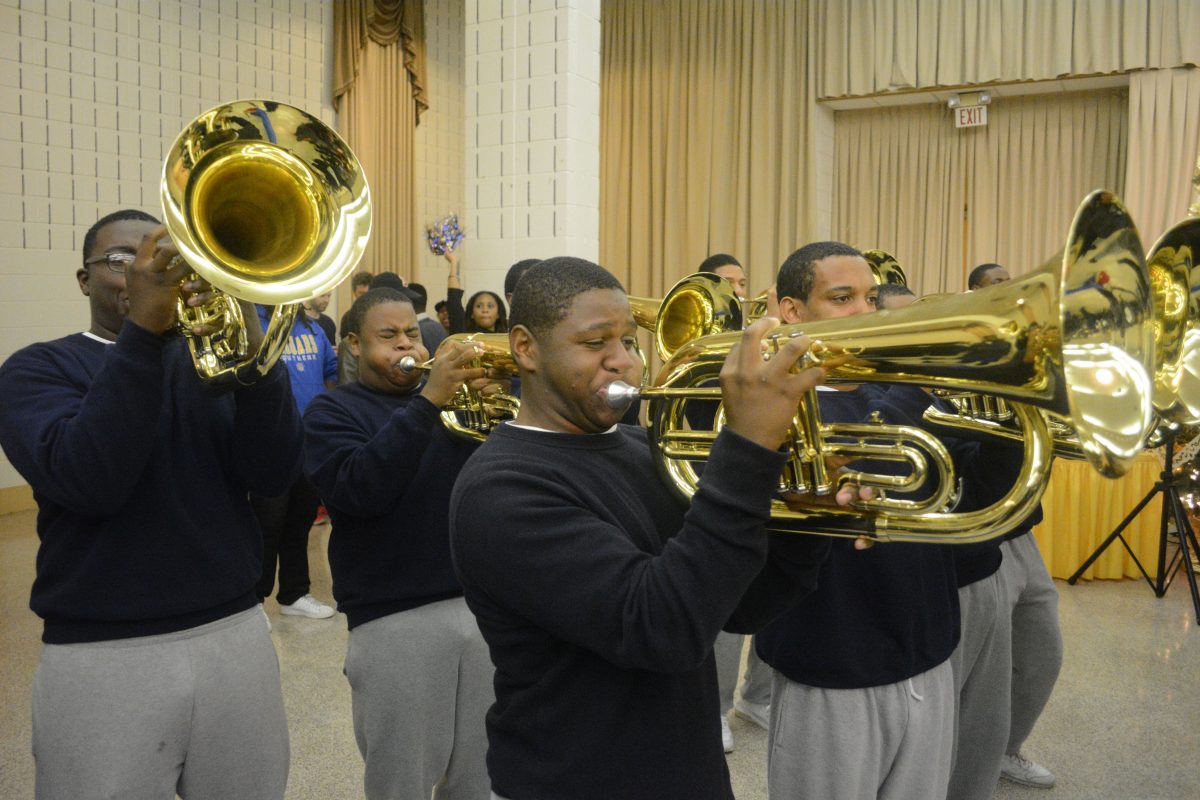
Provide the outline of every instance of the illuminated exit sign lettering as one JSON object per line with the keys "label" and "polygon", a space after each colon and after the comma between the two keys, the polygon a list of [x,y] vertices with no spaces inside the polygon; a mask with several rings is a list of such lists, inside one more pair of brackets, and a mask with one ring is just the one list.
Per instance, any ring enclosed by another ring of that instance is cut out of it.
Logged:
{"label": "illuminated exit sign lettering", "polygon": [[961,106],[955,109],[955,128],[963,128],[981,126],[986,126],[987,122],[987,106],[983,105],[976,106]]}

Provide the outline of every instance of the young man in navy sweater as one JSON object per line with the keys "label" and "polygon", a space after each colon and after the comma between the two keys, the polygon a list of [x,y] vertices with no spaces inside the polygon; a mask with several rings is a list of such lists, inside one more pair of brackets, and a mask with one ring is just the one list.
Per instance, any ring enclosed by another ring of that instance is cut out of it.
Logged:
{"label": "young man in navy sweater", "polygon": [[[522,378],[522,403],[518,419],[497,429],[464,467],[450,500],[451,549],[468,604],[475,613],[496,667],[496,701],[487,714],[488,764],[494,798],[731,799],[732,794],[721,742],[713,642],[721,629],[750,633],[811,589],[816,566],[829,548],[825,537],[770,536],[763,530],[785,456],[780,450],[803,392],[822,379],[821,370],[792,371],[808,340],[791,338],[769,362],[761,358],[761,338],[776,322],[766,318],[750,328],[727,359],[721,377],[728,423],[716,441],[689,511],[658,478],[643,429],[618,424],[624,409],[609,406],[607,389],[615,381],[639,383],[642,367],[635,346],[636,328],[623,287],[609,272],[580,258],[552,258],[530,268],[515,289],[510,345]],[[848,503],[853,493],[847,488],[838,499]]]}
{"label": "young man in navy sweater", "polygon": [[462,382],[484,380],[483,370],[469,366],[475,348],[454,342],[445,345],[430,373],[400,370],[402,358],[427,359],[416,314],[409,298],[395,289],[375,288],[356,301],[351,311],[349,341],[359,365],[357,380],[314,398],[306,411],[306,471],[326,503],[333,524],[328,548],[334,595],[351,628],[344,671],[351,685],[355,735],[365,762],[365,796],[371,800],[428,800],[432,791],[439,800],[487,797],[483,716],[492,700],[492,668],[483,640],[451,567],[447,518],[451,487],[475,445],[450,436],[438,414]]}
{"label": "young man in navy sweater", "polygon": [[[950,776],[954,738],[956,691],[950,660],[960,636],[956,571],[951,547],[929,544],[880,545],[860,553],[847,541],[838,540],[820,571],[817,590],[768,626],[757,638],[758,654],[776,670],[770,729],[768,786],[771,796],[836,800],[945,796]],[[861,252],[839,242],[818,242],[799,249],[781,265],[777,285],[781,315],[785,322],[808,322],[874,312],[879,289]],[[819,392],[821,418],[826,422],[863,422],[877,411],[886,423],[917,424],[930,399],[919,387],[866,384]],[[966,486],[1005,485],[1020,465],[1021,448],[997,448],[984,454],[977,444],[946,442]],[[869,464],[863,469],[886,472],[886,465]]]}
{"label": "young man in navy sweater", "polygon": [[277,661],[254,590],[261,562],[261,538],[247,499],[248,492],[279,493],[299,474],[302,433],[284,368],[278,364],[256,384],[215,395],[200,384],[183,339],[173,334],[178,297],[193,305],[207,299],[207,285],[186,280],[190,267],[172,263],[174,251],[155,219],[139,211],[121,211],[99,220],[85,237],[78,282],[91,307],[90,330],[22,349],[0,367],[0,446],[35,492],[40,543],[30,607],[44,620],[43,649],[33,689],[33,743],[38,798],[113,796],[283,798],[288,768],[288,743]]}

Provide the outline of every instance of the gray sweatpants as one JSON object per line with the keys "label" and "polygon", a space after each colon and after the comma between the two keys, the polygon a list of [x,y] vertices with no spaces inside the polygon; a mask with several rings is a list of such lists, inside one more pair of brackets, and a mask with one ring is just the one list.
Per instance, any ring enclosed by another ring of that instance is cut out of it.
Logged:
{"label": "gray sweatpants", "polygon": [[775,672],[768,754],[768,796],[790,800],[898,800],[944,797],[949,779],[955,708],[954,678],[949,660],[921,674],[894,684],[862,689],[823,689],[796,683]]}
{"label": "gray sweatpants", "polygon": [[357,626],[350,632],[345,672],[352,690],[353,723],[358,746],[365,762],[364,792],[368,800],[429,800],[432,793],[439,800],[481,800],[489,796],[490,784],[486,767],[487,744],[484,717],[494,698],[490,656],[475,619],[461,597],[397,613]]}
{"label": "gray sweatpants", "polygon": [[993,796],[999,777],[1002,760],[1008,740],[1012,673],[1010,616],[1002,579],[998,572],[958,590],[962,624],[960,643],[950,658],[959,699],[953,764],[947,797],[951,800],[988,799]]}
{"label": "gray sweatpants", "polygon": [[33,686],[33,745],[36,768],[36,798],[47,800],[120,797],[124,800],[171,800],[177,793],[186,800],[276,799],[284,797],[289,763],[289,747],[277,658],[260,605],[203,626],[170,634],[82,644],[44,645]]}
{"label": "gray sweatpants", "polygon": [[1034,727],[1052,692],[1062,665],[1063,645],[1058,616],[1058,593],[1041,556],[1035,537],[1031,533],[1002,543],[1003,562],[1000,570],[1007,602],[1011,610],[1012,654],[1011,722],[1006,753],[1017,754]]}
{"label": "gray sweatpants", "polygon": [[771,689],[773,677],[771,668],[759,659],[756,653],[752,637],[746,637],[740,634],[720,632],[714,645],[714,655],[716,663],[721,714],[726,714],[732,707],[738,677],[743,646],[748,638],[750,646],[747,657],[747,670],[740,689],[742,698],[750,702],[764,705],[771,703]]}

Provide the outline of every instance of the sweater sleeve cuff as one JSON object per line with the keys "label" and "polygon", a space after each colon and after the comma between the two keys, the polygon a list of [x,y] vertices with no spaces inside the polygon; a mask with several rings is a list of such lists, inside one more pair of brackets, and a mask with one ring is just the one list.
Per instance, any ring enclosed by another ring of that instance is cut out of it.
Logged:
{"label": "sweater sleeve cuff", "polygon": [[788,457],[787,452],[767,449],[725,427],[713,444],[711,456],[705,466],[700,484],[707,490],[731,501],[749,512],[767,515],[772,497],[777,489],[779,476]]}
{"label": "sweater sleeve cuff", "polygon": [[431,423],[431,424],[440,420],[441,409],[436,406],[423,396],[417,395],[404,409]]}

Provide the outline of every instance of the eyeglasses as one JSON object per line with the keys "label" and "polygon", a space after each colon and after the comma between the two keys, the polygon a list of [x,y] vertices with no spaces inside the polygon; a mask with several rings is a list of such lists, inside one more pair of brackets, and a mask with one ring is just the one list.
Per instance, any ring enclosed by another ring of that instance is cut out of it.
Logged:
{"label": "eyeglasses", "polygon": [[108,269],[115,273],[122,274],[126,271],[126,269],[136,258],[136,254],[125,252],[115,252],[85,260],[84,264],[87,266],[101,262],[105,263]]}

